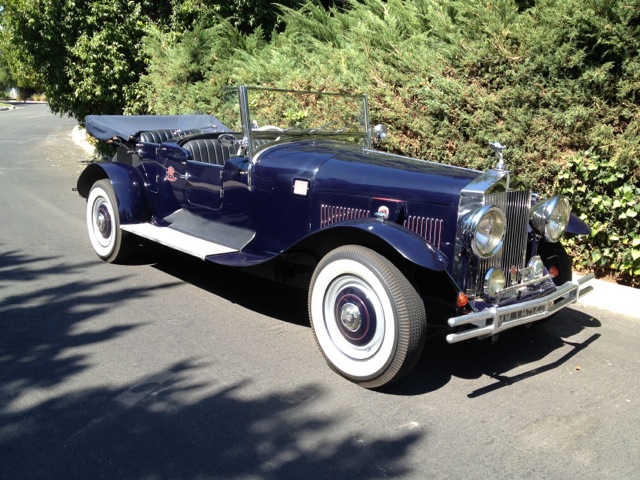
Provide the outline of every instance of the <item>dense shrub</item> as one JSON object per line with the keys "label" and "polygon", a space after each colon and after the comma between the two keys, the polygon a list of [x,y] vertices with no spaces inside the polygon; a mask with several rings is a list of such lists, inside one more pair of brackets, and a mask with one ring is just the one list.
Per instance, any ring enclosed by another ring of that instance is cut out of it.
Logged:
{"label": "dense shrub", "polygon": [[583,154],[578,154],[566,162],[555,183],[556,188],[572,199],[574,212],[589,223],[592,228],[591,238],[570,238],[569,243],[581,264],[589,267],[601,275],[613,274],[626,283],[640,287],[640,230],[637,223],[640,218],[640,187],[638,182],[629,182],[629,172],[615,160],[603,161],[598,155],[587,152]]}
{"label": "dense shrub", "polygon": [[[496,161],[486,142],[497,140],[508,145],[506,163],[526,184],[546,194],[555,188],[572,197],[577,208],[595,228],[596,234],[575,246],[583,252],[579,260],[603,273],[620,273],[626,278],[638,278],[635,216],[606,218],[598,206],[607,198],[633,209],[626,196],[637,195],[640,173],[640,31],[639,0],[494,0],[485,3],[474,0],[366,0],[349,2],[347,8],[326,10],[312,3],[301,10],[284,8],[280,20],[285,29],[267,41],[260,30],[250,35],[241,34],[230,21],[221,21],[213,28],[201,28],[174,41],[158,31],[150,33],[144,49],[152,58],[149,74],[144,80],[144,98],[155,113],[214,110],[221,85],[244,83],[313,90],[354,91],[369,93],[373,121],[389,124],[392,134],[387,150],[473,168],[488,168]],[[607,171],[616,172],[616,183],[607,182]]]}

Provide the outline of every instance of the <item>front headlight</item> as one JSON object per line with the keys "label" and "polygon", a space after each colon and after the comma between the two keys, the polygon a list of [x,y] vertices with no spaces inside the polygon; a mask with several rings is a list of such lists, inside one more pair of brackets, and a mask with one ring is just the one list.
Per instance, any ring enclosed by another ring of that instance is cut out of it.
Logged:
{"label": "front headlight", "polygon": [[545,238],[549,242],[555,243],[561,238],[568,224],[570,216],[570,206],[569,201],[564,197],[558,195],[553,198],[539,202],[532,208],[530,216],[530,222],[533,228]]}
{"label": "front headlight", "polygon": [[493,206],[485,206],[469,213],[460,220],[460,236],[465,247],[470,248],[475,255],[482,258],[486,258],[496,254],[502,245],[505,233],[506,223],[504,212],[500,208]]}

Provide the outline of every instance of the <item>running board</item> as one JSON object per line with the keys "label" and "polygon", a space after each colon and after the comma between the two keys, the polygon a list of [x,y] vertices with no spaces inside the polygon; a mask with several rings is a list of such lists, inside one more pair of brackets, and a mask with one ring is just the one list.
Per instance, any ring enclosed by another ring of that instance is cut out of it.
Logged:
{"label": "running board", "polygon": [[142,224],[131,224],[121,225],[121,229],[128,232],[197,257],[203,260],[208,256],[222,254],[237,252],[239,250],[198,238],[167,227],[159,227],[146,222]]}

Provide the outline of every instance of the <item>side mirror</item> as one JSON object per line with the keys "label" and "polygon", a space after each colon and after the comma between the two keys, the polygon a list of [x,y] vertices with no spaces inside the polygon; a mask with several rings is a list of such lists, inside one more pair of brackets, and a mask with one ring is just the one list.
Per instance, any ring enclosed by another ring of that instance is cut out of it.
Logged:
{"label": "side mirror", "polygon": [[378,124],[376,125],[375,125],[373,130],[375,141],[375,143],[380,143],[387,137],[388,133],[388,129],[386,125],[382,124]]}

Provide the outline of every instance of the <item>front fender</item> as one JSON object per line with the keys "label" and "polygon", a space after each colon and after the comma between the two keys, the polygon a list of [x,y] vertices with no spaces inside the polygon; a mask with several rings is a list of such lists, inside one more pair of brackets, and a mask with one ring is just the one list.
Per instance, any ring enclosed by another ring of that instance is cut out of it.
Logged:
{"label": "front fender", "polygon": [[373,219],[362,219],[341,223],[332,228],[355,228],[377,237],[382,240],[398,252],[398,253],[411,262],[424,268],[435,271],[444,271],[448,263],[447,257],[441,252],[428,243],[421,237],[416,234],[397,224]]}
{"label": "front fender", "polygon": [[144,181],[139,171],[134,167],[120,163],[104,162],[97,162],[87,166],[80,176],[77,183],[77,189],[80,195],[87,198],[94,183],[98,180],[108,178],[111,182],[116,196],[121,224],[141,223],[148,221],[151,215],[151,211],[144,187]]}
{"label": "front fender", "polygon": [[566,233],[569,233],[579,235],[586,235],[591,234],[591,229],[585,222],[575,215],[576,214],[571,213],[570,218],[568,225],[566,229]]}

